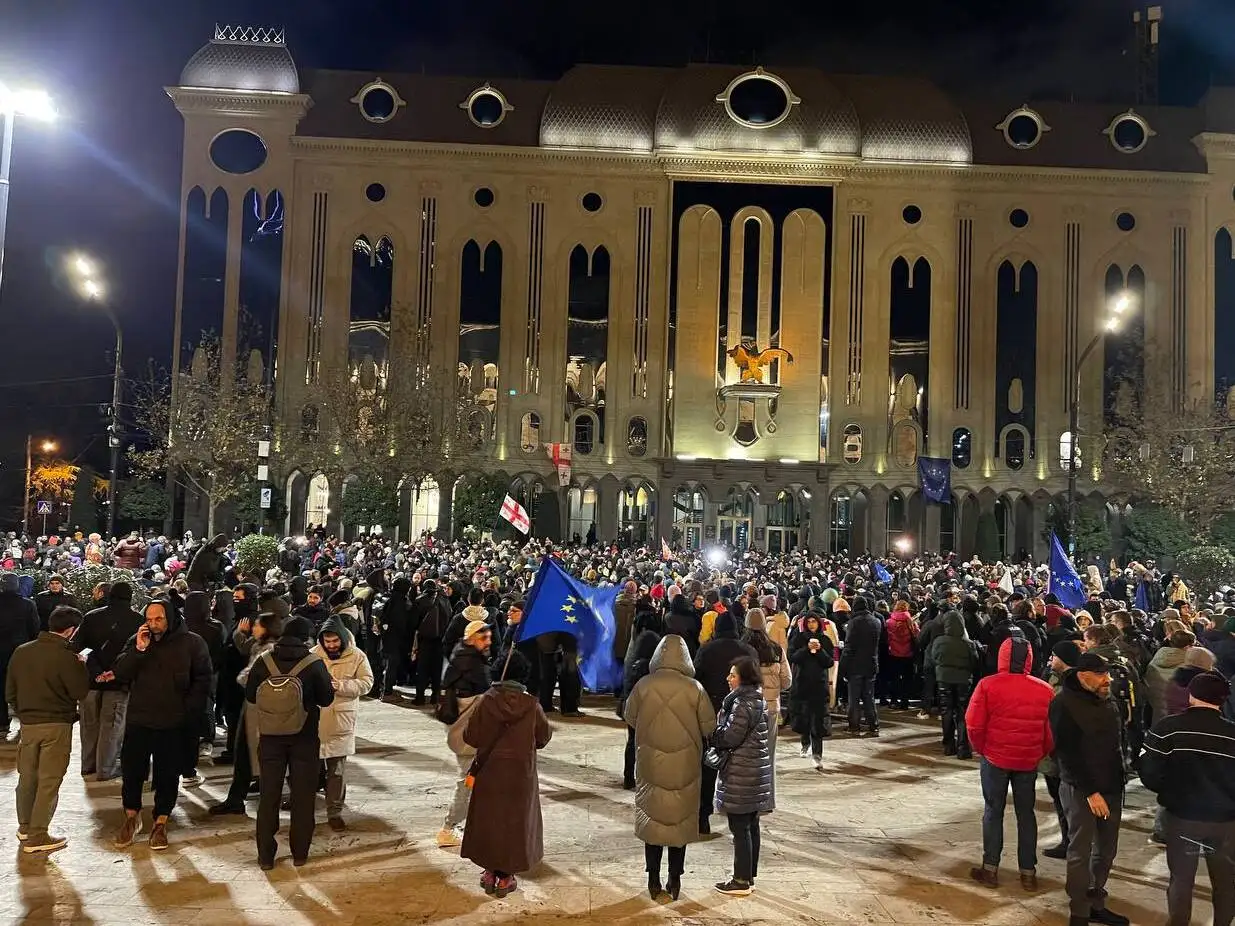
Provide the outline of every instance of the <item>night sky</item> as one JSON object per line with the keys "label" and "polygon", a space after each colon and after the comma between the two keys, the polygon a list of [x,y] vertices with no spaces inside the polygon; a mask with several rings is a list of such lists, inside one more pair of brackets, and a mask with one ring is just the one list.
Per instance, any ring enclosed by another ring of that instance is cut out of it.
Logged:
{"label": "night sky", "polygon": [[[730,0],[630,0],[619,5],[548,0],[417,0],[407,3],[323,0],[177,0],[0,0],[0,79],[16,86],[41,85],[54,94],[64,116],[56,126],[20,123],[16,135],[3,286],[0,290],[0,527],[12,527],[20,501],[25,433],[59,438],[70,455],[105,470],[107,451],[98,405],[110,399],[112,327],[68,288],[58,268],[64,254],[81,249],[105,265],[109,297],[126,331],[126,369],[132,376],[149,362],[169,362],[175,289],[181,120],[161,88],[175,82],[185,61],[211,37],[215,22],[285,27],[291,52],[300,66],[552,78],[577,61],[671,65],[704,60],[773,65],[814,65],[835,72],[912,73],[925,75],[958,92],[1032,98],[1131,99],[1131,0],[1041,0],[1032,4],[972,0],[936,4],[890,0],[872,4],[812,2],[753,3]],[[1235,5],[1228,0],[1165,0],[1163,102],[1193,104],[1212,77],[1229,82],[1235,55]]]}

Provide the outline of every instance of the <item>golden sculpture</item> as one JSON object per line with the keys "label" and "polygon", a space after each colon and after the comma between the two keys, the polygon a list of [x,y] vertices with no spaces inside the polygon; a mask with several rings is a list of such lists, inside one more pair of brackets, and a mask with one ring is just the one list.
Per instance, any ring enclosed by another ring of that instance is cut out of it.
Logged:
{"label": "golden sculpture", "polygon": [[763,368],[779,357],[783,357],[788,363],[793,363],[793,358],[789,351],[778,347],[770,348],[755,352],[753,346],[749,351],[744,344],[739,344],[727,351],[727,355],[731,358],[740,371],[740,383],[763,383]]}

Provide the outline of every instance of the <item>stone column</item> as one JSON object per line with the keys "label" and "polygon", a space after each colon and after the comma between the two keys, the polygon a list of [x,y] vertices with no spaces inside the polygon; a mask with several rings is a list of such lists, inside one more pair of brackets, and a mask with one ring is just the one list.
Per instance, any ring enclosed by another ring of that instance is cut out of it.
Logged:
{"label": "stone column", "polygon": [[881,487],[875,487],[869,491],[870,500],[868,507],[868,525],[866,533],[866,546],[874,556],[884,556],[887,552],[887,510],[889,494],[887,490]]}
{"label": "stone column", "polygon": [[941,536],[941,505],[924,500],[924,530],[920,545],[920,552],[938,552],[940,548]]}
{"label": "stone column", "polygon": [[673,494],[675,490],[675,483],[661,479],[656,482],[655,511],[654,529],[657,535],[650,539],[653,545],[658,545],[661,537],[673,547],[672,531],[673,523]]}
{"label": "stone column", "polygon": [[621,492],[621,488],[613,477],[607,477],[599,481],[596,486],[597,497],[596,510],[597,537],[599,541],[606,542],[612,541],[617,537],[618,507]]}
{"label": "stone column", "polygon": [[820,486],[812,491],[810,502],[810,534],[807,543],[812,553],[830,552],[831,502],[830,492],[825,491],[826,487]]}
{"label": "stone column", "polygon": [[[453,492],[456,476],[450,473],[437,474],[435,479],[438,486],[439,498],[437,524],[435,532],[439,539],[449,541],[453,539]],[[417,538],[408,538],[414,541]]]}
{"label": "stone column", "polygon": [[1050,554],[1049,540],[1045,538],[1049,502],[1031,500],[1032,504],[1033,518],[1032,545],[1031,550],[1035,563],[1048,562]]}

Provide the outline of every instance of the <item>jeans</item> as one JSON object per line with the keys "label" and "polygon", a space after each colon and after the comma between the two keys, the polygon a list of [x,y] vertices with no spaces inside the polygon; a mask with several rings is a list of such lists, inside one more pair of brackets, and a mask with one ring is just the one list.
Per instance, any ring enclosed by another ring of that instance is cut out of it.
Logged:
{"label": "jeans", "polygon": [[879,729],[879,720],[874,701],[874,677],[869,675],[857,675],[851,674],[848,679],[848,718],[850,732],[857,732],[860,727],[860,717],[865,720],[870,730],[874,731]]}
{"label": "jeans", "polygon": [[261,789],[256,825],[256,842],[259,862],[273,862],[277,851],[276,835],[279,829],[279,814],[284,780],[289,779],[291,812],[289,842],[293,859],[307,859],[314,830],[314,806],[318,777],[320,743],[318,737],[298,735],[288,736],[262,736],[259,742],[259,753]]}
{"label": "jeans", "polygon": [[938,685],[942,719],[943,746],[953,748],[957,753],[966,754],[970,752],[965,716],[970,694],[970,686],[966,684],[942,684]]}
{"label": "jeans", "polygon": [[17,819],[19,829],[34,836],[42,836],[46,834],[57,807],[59,790],[69,764],[72,742],[72,724],[66,723],[23,724],[21,725],[17,759],[18,779],[16,791]]}
{"label": "jeans", "polygon": [[[645,844],[645,869],[650,874],[655,874],[659,878],[661,867],[664,847],[659,845]],[[678,847],[670,846],[668,850],[669,863],[668,868],[669,877],[679,877],[684,871],[684,866],[686,847],[682,846]]]}
{"label": "jeans", "polygon": [[1069,841],[1069,830],[1066,810],[1062,804],[1060,792],[1061,781],[1058,777],[1046,775],[1045,779],[1048,791],[1052,799],[1057,817],[1060,831],[1060,844],[1066,846]]}
{"label": "jeans", "polygon": [[753,883],[757,875],[760,847],[760,832],[759,815],[754,813],[728,815],[728,826],[733,837],[734,851],[734,880],[748,885]]}
{"label": "jeans", "polygon": [[346,786],[345,775],[347,760],[346,756],[326,758],[325,763],[326,784],[325,788],[326,806],[328,818],[340,817],[346,801]]}
{"label": "jeans", "polygon": [[458,774],[452,802],[448,809],[442,825],[443,829],[450,830],[463,825],[466,821],[468,808],[470,802],[471,790],[466,781],[469,770],[474,760],[474,756],[461,756],[455,755],[458,768]]}
{"label": "jeans", "polygon": [[81,722],[80,728],[81,750],[81,768],[83,776],[94,774],[101,781],[117,777],[121,772],[120,762],[121,744],[125,733],[128,693],[123,691],[91,690],[80,704]]}
{"label": "jeans", "polygon": [[1034,871],[1036,867],[1037,824],[1034,809],[1037,771],[1008,771],[995,766],[984,757],[980,765],[980,775],[985,806],[982,823],[983,841],[983,866],[992,869],[998,869],[1003,849],[1003,823],[1009,785],[1011,786],[1017,825],[1017,844],[1018,866],[1021,871]]}
{"label": "jeans", "polygon": [[1088,917],[1091,909],[1104,909],[1107,893],[1105,888],[1117,851],[1122,808],[1122,794],[1103,794],[1111,815],[1105,820],[1095,817],[1089,807],[1087,797],[1067,782],[1061,782],[1060,795],[1068,817],[1070,839],[1067,858],[1066,891],[1070,900],[1071,916]]}
{"label": "jeans", "polygon": [[130,724],[126,725],[121,751],[122,783],[122,804],[126,811],[140,811],[142,807],[142,789],[153,765],[154,818],[170,816],[176,804],[187,741],[195,736],[195,729],[188,726],[166,730],[158,730]]}
{"label": "jeans", "polygon": [[1167,926],[1189,926],[1191,921],[1193,892],[1199,860],[1204,857],[1210,879],[1214,926],[1230,926],[1235,915],[1235,822],[1217,822],[1187,821],[1166,812],[1163,816],[1163,828],[1167,843],[1166,853],[1170,876],[1167,891],[1168,915]]}

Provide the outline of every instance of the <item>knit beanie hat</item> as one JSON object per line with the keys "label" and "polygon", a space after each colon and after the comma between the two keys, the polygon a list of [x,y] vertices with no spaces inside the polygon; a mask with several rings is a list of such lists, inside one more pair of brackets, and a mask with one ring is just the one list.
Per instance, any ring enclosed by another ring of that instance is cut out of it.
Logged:
{"label": "knit beanie hat", "polygon": [[1056,656],[1069,667],[1075,667],[1081,656],[1081,651],[1079,646],[1075,641],[1069,640],[1063,640],[1056,643],[1052,650],[1052,655]]}
{"label": "knit beanie hat", "polygon": [[746,629],[764,631],[766,626],[765,614],[763,610],[759,608],[751,608],[746,612],[745,621],[745,625]]}
{"label": "knit beanie hat", "polygon": [[1223,676],[1216,672],[1206,671],[1195,676],[1188,685],[1188,692],[1191,697],[1210,705],[1221,705],[1227,700],[1231,692],[1230,684]]}
{"label": "knit beanie hat", "polygon": [[1213,653],[1205,647],[1197,646],[1193,646],[1186,651],[1183,663],[1183,667],[1194,668],[1199,668],[1205,671],[1211,671],[1215,664],[1215,657]]}
{"label": "knit beanie hat", "polygon": [[832,605],[833,612],[851,612],[851,608],[850,605],[846,599],[837,597]]}

